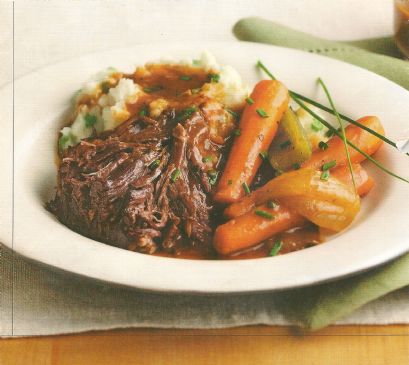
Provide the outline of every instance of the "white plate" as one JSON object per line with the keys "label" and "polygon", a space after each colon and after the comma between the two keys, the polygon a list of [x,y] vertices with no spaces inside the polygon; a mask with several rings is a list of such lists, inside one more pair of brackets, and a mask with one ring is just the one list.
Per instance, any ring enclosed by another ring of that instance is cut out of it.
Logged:
{"label": "white plate", "polygon": [[[202,44],[151,44],[91,54],[49,66],[15,81],[15,188],[14,251],[32,259],[71,272],[106,281],[149,290],[175,292],[219,293],[273,290],[303,286],[333,279],[368,269],[400,255],[409,250],[409,185],[390,177],[367,165],[377,182],[376,187],[364,201],[362,211],[352,226],[323,245],[278,257],[237,261],[195,261],[157,257],[130,252],[91,240],[72,231],[57,221],[55,217],[44,209],[44,204],[52,195],[55,184],[56,170],[54,153],[57,133],[61,125],[61,115],[67,109],[70,97],[90,75],[108,66],[131,71],[135,65],[171,55],[175,58],[195,57],[205,48],[215,54],[220,63],[234,65],[251,86],[261,77],[254,66],[257,59],[261,59],[289,87],[312,97],[317,97],[316,77],[320,76],[325,80],[340,111],[355,118],[371,114],[380,116],[390,138],[400,137],[406,127],[409,113],[409,93],[392,82],[362,69],[327,58],[294,50],[248,43],[235,42]],[[11,247],[10,158],[4,158],[11,148],[11,133],[1,133],[0,140],[2,159],[0,171],[5,173],[0,181],[0,241]],[[395,171],[409,176],[409,158],[384,145],[376,157]],[[2,109],[0,114],[10,116],[10,86],[1,90]]]}

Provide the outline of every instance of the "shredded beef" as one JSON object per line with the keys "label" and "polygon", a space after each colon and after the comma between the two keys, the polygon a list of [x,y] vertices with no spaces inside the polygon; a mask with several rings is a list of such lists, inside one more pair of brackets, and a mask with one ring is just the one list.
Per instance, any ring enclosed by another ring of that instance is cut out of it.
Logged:
{"label": "shredded beef", "polygon": [[46,206],[65,225],[85,236],[116,246],[146,253],[153,253],[157,251],[175,252],[188,245],[207,247],[211,245],[211,237],[212,231],[210,217],[212,206],[209,193],[211,188],[203,159],[205,150],[216,151],[218,147],[211,142],[209,126],[204,114],[200,109],[183,122],[177,118],[175,111],[169,111],[157,120],[146,117],[132,118],[114,130],[85,140],[63,152],[59,169],[56,197]]}

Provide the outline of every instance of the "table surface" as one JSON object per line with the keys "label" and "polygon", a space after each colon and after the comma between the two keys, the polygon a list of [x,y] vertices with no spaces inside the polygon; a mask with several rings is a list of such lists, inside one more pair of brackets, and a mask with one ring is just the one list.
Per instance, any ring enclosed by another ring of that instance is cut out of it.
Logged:
{"label": "table surface", "polygon": [[332,326],[317,332],[304,334],[296,332],[289,327],[265,326],[256,326],[216,330],[174,330],[142,329],[95,332],[77,335],[6,339],[0,340],[0,364],[24,365],[29,364],[56,364],[60,365],[69,364],[83,365],[96,364],[100,365],[109,364],[153,364],[157,365],[166,364],[190,365],[213,364],[253,364],[262,365],[266,364],[295,365],[323,364],[342,365],[349,364],[360,365],[367,364],[376,365],[380,364],[397,365],[407,364],[409,357],[409,325],[391,325],[389,326]]}

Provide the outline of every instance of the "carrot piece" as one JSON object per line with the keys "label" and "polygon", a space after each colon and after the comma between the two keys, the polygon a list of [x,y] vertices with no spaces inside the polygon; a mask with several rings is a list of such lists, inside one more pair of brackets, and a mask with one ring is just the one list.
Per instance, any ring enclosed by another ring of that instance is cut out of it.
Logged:
{"label": "carrot piece", "polygon": [[[300,215],[290,210],[283,205],[279,204],[273,208],[263,205],[254,206],[248,211],[243,214],[232,219],[226,223],[217,227],[214,237],[213,244],[217,252],[224,255],[229,254],[251,247],[276,234],[303,224],[307,221]],[[353,170],[358,194],[362,196],[368,193],[374,185],[374,181],[359,164],[353,164]],[[331,171],[332,176],[347,184],[353,184],[348,166],[342,166]],[[261,210],[273,216],[275,218],[270,220],[256,214],[256,210]]]}
{"label": "carrot piece", "polygon": [[215,202],[226,203],[230,203],[239,200],[245,193],[243,185],[250,185],[256,173],[262,162],[259,153],[267,151],[277,131],[278,124],[283,114],[288,107],[289,95],[287,88],[280,82],[276,80],[263,80],[256,85],[250,97],[255,102],[250,105],[245,106],[239,126],[240,130],[240,134],[234,142],[225,168],[218,184],[214,198]]}
{"label": "carrot piece", "polygon": [[213,244],[217,252],[221,254],[230,254],[255,245],[260,242],[278,233],[303,224],[306,220],[298,214],[291,211],[282,204],[275,208],[271,208],[264,206],[257,207],[275,218],[270,220],[256,214],[255,211],[251,211],[246,214],[231,220],[224,224],[217,227],[214,235]]}
{"label": "carrot piece", "polygon": [[[335,136],[330,140],[328,142],[328,149],[316,151],[301,167],[313,167],[317,169],[321,168],[322,165],[331,161],[335,160],[338,166],[347,164],[348,163],[344,144],[341,138]],[[363,151],[370,155],[376,152],[382,144],[382,140],[357,126],[353,125],[349,125],[345,130],[346,138]],[[372,116],[366,116],[357,121],[380,134],[384,135],[384,130],[379,118]],[[366,158],[353,148],[349,146],[350,157],[352,162],[360,162]]]}
{"label": "carrot piece", "polygon": [[[338,167],[347,165],[347,159],[345,151],[345,147],[341,138],[334,136],[328,143],[327,149],[314,152],[310,159],[301,166],[306,168],[310,167],[320,169],[324,164],[335,160]],[[383,142],[377,137],[354,125],[349,125],[345,130],[347,138],[365,152],[370,155],[374,153],[379,149]],[[269,183],[268,183],[248,196],[243,198],[238,202],[234,203],[225,209],[224,213],[226,217],[231,218],[239,216],[249,211],[266,200],[263,197],[268,189]],[[377,117],[368,116],[359,119],[359,122],[381,134],[385,134],[382,125]],[[349,148],[350,156],[352,162],[360,162],[366,158],[354,149]]]}
{"label": "carrot piece", "polygon": [[[362,168],[362,166],[358,163],[352,164],[353,172],[354,177],[356,186],[356,190],[359,196],[363,196],[367,194],[373,187],[375,183],[373,177],[369,176],[366,170]],[[344,183],[351,186],[353,185],[352,179],[349,168],[346,166],[342,166],[331,170],[331,175],[339,180]]]}

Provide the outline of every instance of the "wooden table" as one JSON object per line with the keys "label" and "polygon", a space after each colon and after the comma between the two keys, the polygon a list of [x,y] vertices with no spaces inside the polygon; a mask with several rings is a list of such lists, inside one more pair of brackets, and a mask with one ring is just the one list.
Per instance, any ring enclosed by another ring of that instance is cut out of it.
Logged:
{"label": "wooden table", "polygon": [[353,365],[370,364],[402,365],[409,364],[409,325],[394,325],[392,326],[333,326],[314,333],[300,334],[287,327],[278,327],[256,326],[217,330],[174,330],[142,329],[96,332],[77,335],[13,339],[0,340],[0,365],[34,365],[69,364],[82,365],[129,364],[180,365],[255,364],[259,365],[270,364],[288,365],[331,364]]}

